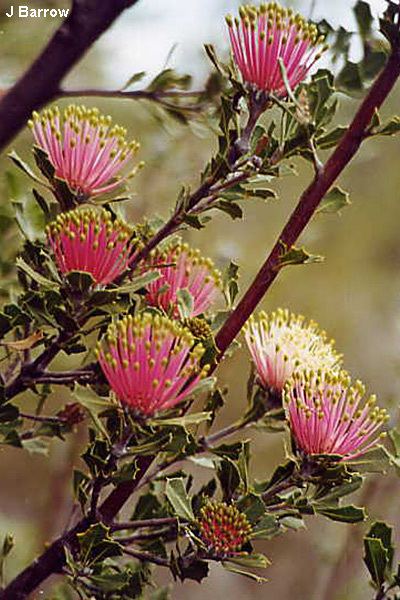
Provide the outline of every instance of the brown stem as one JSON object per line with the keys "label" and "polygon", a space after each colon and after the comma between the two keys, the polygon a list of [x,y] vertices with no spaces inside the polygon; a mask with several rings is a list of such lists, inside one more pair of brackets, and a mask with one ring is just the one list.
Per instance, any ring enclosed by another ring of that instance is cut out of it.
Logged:
{"label": "brown stem", "polygon": [[283,247],[291,248],[295,243],[311,219],[323,198],[338,177],[356,154],[363,140],[367,129],[375,112],[382,104],[394,86],[400,74],[400,48],[396,47],[389,58],[387,63],[362,103],[346,133],[327,162],[316,174],[312,182],[302,195],[298,204],[289,219],[270,254],[236,308],[227,320],[216,337],[216,343],[222,356],[253,312],[279,273],[281,256]]}
{"label": "brown stem", "polygon": [[0,100],[0,149],[4,148],[23,126],[30,117],[33,110],[38,109],[58,95],[60,87],[60,82],[92,45],[125,9],[134,5],[138,0],[114,0],[110,2],[100,2],[96,0],[74,0],[70,14],[61,25],[45,48],[20,79]]}

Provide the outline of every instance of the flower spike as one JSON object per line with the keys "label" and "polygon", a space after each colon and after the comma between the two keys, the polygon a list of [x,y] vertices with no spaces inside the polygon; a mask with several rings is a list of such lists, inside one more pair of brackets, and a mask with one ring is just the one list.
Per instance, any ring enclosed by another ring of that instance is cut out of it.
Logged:
{"label": "flower spike", "polygon": [[279,97],[287,97],[287,91],[279,62],[281,60],[285,68],[288,82],[293,91],[305,78],[312,67],[327,47],[324,43],[324,38],[319,35],[316,25],[308,22],[300,15],[295,13],[290,9],[283,8],[275,2],[263,3],[258,7],[246,5],[240,7],[238,18],[226,17],[234,59],[245,82],[268,94],[274,94]]}
{"label": "flower spike", "polygon": [[123,127],[112,124],[111,117],[101,115],[96,108],[89,109],[83,106],[70,105],[62,114],[57,106],[46,110],[39,114],[35,111],[29,124],[37,145],[47,153],[49,159],[55,170],[55,176],[66,181],[73,192],[77,194],[84,200],[111,192],[120,186],[127,178],[116,178],[122,169],[130,162],[139,148],[139,144],[135,141],[126,143],[126,131]]}
{"label": "flower spike", "polygon": [[152,416],[156,413],[173,407],[180,402],[189,397],[200,379],[207,375],[208,367],[200,368],[200,360],[205,350],[200,343],[194,346],[194,338],[188,330],[168,318],[144,313],[135,317],[129,316],[110,326],[104,340],[98,346],[97,355],[102,369],[111,387],[120,401],[138,415],[146,417]]}
{"label": "flower spike", "polygon": [[286,309],[279,309],[269,315],[261,311],[258,319],[251,317],[245,328],[245,339],[255,365],[259,381],[264,388],[281,392],[285,383],[291,376],[295,370],[307,368],[317,370],[317,369],[336,370],[341,366],[342,356],[336,352],[333,346],[333,340],[328,340],[325,332],[320,330],[317,324],[313,321],[307,322],[303,316],[291,313]]}
{"label": "flower spike", "polygon": [[218,557],[228,556],[240,551],[249,540],[252,532],[252,528],[245,514],[241,513],[234,505],[229,505],[223,502],[215,503],[209,502],[200,510],[200,516],[198,523],[201,538],[208,550]]}
{"label": "flower spike", "polygon": [[389,418],[387,411],[376,406],[376,396],[371,396],[364,402],[365,388],[359,380],[352,386],[347,372],[334,373],[319,371],[305,371],[295,373],[292,379],[287,382],[284,391],[284,402],[291,430],[297,446],[306,455],[333,455],[340,456],[342,460],[350,460],[358,457],[377,444],[381,436],[375,434]]}
{"label": "flower spike", "polygon": [[74,271],[82,271],[90,274],[98,285],[107,285],[116,279],[128,268],[129,258],[134,247],[133,231],[129,226],[119,219],[112,220],[111,213],[104,209],[84,208],[79,208],[72,211],[60,214],[55,221],[47,226],[46,231],[48,240],[52,248],[59,271],[64,274]]}
{"label": "flower spike", "polygon": [[160,277],[148,285],[146,299],[149,305],[158,307],[175,318],[179,317],[178,303],[180,290],[187,290],[192,296],[193,304],[190,317],[195,317],[200,314],[206,312],[217,298],[220,292],[221,280],[220,273],[215,269],[212,261],[202,257],[199,251],[191,248],[186,244],[179,242],[168,246],[164,251],[154,251],[146,267],[159,268]]}

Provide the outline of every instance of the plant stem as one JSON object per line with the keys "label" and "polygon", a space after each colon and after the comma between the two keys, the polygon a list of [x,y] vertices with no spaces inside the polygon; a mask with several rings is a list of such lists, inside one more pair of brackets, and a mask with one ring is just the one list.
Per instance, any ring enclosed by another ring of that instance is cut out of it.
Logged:
{"label": "plant stem", "polygon": [[228,318],[216,337],[216,342],[221,357],[254,311],[277,276],[280,269],[280,260],[283,246],[290,249],[295,243],[311,219],[323,198],[333,184],[358,151],[363,140],[367,129],[375,112],[382,104],[391,91],[400,74],[400,47],[395,47],[385,66],[363,101],[347,131],[326,164],[319,169],[312,182],[302,195],[296,207],[280,235],[270,254],[236,308]]}
{"label": "plant stem", "polygon": [[176,517],[167,517],[165,518],[156,518],[152,519],[140,520],[133,521],[121,523],[116,523],[111,526],[112,531],[119,531],[131,529],[147,528],[158,527],[168,525],[176,525],[178,521]]}

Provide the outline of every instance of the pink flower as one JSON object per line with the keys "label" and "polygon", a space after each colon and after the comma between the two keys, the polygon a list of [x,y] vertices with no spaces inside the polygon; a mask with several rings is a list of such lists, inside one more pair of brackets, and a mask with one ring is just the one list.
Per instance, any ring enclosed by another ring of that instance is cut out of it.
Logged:
{"label": "pink flower", "polygon": [[203,258],[198,250],[191,249],[188,245],[179,242],[169,246],[163,251],[155,251],[152,256],[146,268],[150,267],[158,268],[161,277],[148,285],[146,299],[149,305],[161,308],[168,314],[176,318],[180,316],[178,307],[180,290],[186,290],[190,293],[193,303],[188,317],[193,317],[206,312],[217,298],[220,292],[220,275],[210,259]]}
{"label": "pink flower", "polygon": [[342,371],[337,373],[305,371],[295,373],[292,379],[286,384],[284,392],[284,401],[291,431],[298,448],[308,455],[319,454],[340,456],[342,460],[349,460],[358,457],[377,444],[380,436],[375,434],[389,418],[386,411],[375,406],[376,397],[372,396],[364,402],[365,388],[358,380],[352,387],[348,374]]}
{"label": "pink flower", "polygon": [[245,82],[255,86],[258,90],[281,97],[287,96],[287,92],[280,68],[279,59],[283,62],[291,89],[294,90],[305,78],[307,74],[314,64],[320,57],[326,46],[322,46],[323,38],[319,36],[317,28],[314,24],[306,22],[302,16],[293,13],[292,9],[285,9],[275,2],[264,3],[257,7],[247,5],[239,7],[239,18],[227,17],[227,21],[232,49],[235,61]]}
{"label": "pink flower", "polygon": [[132,229],[119,219],[113,221],[110,213],[106,209],[79,208],[72,211],[61,214],[57,217],[56,221],[47,226],[46,231],[48,240],[52,248],[57,266],[62,275],[74,271],[80,271],[91,274],[96,284],[103,285],[109,284],[122,274],[128,267],[129,259],[134,246]]}
{"label": "pink flower", "polygon": [[337,370],[343,358],[334,349],[332,340],[328,340],[325,332],[320,330],[317,324],[313,321],[307,322],[303,316],[291,313],[286,309],[279,309],[269,315],[261,311],[258,319],[251,317],[245,328],[245,338],[255,366],[260,384],[265,388],[281,392],[285,383],[298,368]]}
{"label": "pink flower", "polygon": [[126,131],[123,127],[112,125],[111,117],[102,116],[96,108],[88,109],[82,106],[70,105],[62,115],[57,107],[46,110],[40,115],[35,112],[32,119],[29,123],[37,145],[47,153],[49,159],[55,170],[55,176],[66,181],[71,189],[80,196],[83,200],[113,191],[124,182],[116,177],[130,161],[140,146],[134,141],[129,144],[125,141]]}
{"label": "pink flower", "polygon": [[208,502],[200,511],[200,517],[198,521],[201,539],[209,551],[218,556],[228,556],[240,551],[245,544],[249,541],[251,534],[252,528],[245,514],[240,512],[234,505],[228,505],[224,502],[214,503]]}
{"label": "pink flower", "polygon": [[151,416],[160,411],[168,409],[188,398],[202,377],[206,375],[208,367],[201,368],[199,363],[205,349],[199,344],[193,347],[194,339],[189,331],[168,318],[149,314],[142,314],[135,317],[129,316],[110,326],[104,341],[99,344],[97,355],[102,369],[111,387],[120,401],[138,415]]}

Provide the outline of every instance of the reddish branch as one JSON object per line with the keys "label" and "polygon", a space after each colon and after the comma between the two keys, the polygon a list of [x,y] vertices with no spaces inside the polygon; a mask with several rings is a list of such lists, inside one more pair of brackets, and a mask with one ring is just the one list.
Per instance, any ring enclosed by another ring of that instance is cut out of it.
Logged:
{"label": "reddish branch", "polygon": [[57,96],[60,88],[60,83],[73,66],[77,63],[91,46],[125,9],[134,5],[139,0],[117,0],[100,2],[96,0],[74,0],[70,14],[55,33],[45,48],[21,78],[0,100],[0,150],[6,146],[25,124],[30,117],[33,110],[38,109]]}
{"label": "reddish branch", "polygon": [[341,173],[354,157],[365,137],[373,116],[375,112],[383,103],[395,84],[400,74],[400,48],[395,48],[392,53],[386,65],[362,103],[346,133],[325,165],[319,169],[309,187],[305,190],[272,250],[252,283],[235,309],[219,332],[216,338],[216,343],[222,356],[260,302],[280,271],[280,261],[283,248],[290,248],[294,245],[313,216],[321,201]]}

